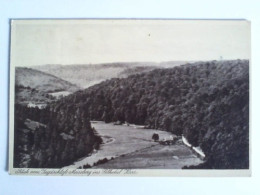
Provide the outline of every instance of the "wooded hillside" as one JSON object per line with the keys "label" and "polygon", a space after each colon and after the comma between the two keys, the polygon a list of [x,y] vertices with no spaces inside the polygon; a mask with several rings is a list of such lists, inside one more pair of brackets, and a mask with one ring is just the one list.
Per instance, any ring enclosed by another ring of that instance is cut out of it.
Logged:
{"label": "wooded hillside", "polygon": [[82,113],[93,120],[103,120],[107,122],[118,121],[145,125],[150,128],[154,128],[172,132],[178,135],[182,134],[187,138],[189,142],[195,146],[200,146],[206,155],[206,162],[199,168],[248,168],[249,164],[249,64],[247,60],[236,60],[232,61],[222,61],[200,62],[189,64],[167,69],[157,69],[150,72],[130,76],[123,79],[113,79],[106,81],[82,91],[79,91],[51,105],[51,111],[55,113]]}
{"label": "wooded hillside", "polygon": [[78,159],[89,155],[94,149],[98,149],[101,142],[102,142],[101,138],[96,135],[95,130],[91,126],[88,118],[83,113],[61,112],[51,112],[48,107],[43,109],[35,108],[29,108],[22,105],[16,104],[15,109],[14,146],[14,168],[60,168],[69,165]]}

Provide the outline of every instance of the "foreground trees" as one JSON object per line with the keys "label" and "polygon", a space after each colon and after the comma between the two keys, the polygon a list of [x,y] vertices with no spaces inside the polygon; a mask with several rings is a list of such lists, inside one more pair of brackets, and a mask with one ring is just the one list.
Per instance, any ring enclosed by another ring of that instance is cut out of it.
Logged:
{"label": "foreground trees", "polygon": [[52,111],[49,107],[41,110],[37,108],[28,108],[19,104],[15,106],[15,128],[14,151],[14,167],[31,168],[60,168],[70,164],[77,159],[85,156],[92,152],[93,149],[97,149],[102,141],[95,133],[95,129],[91,128],[89,120],[79,108],[74,112],[62,112],[64,111],[56,112]]}

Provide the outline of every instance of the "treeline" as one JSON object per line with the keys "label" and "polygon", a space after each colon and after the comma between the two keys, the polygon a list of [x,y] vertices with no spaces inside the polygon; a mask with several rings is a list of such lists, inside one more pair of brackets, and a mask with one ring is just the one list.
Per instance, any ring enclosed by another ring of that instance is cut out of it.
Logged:
{"label": "treeline", "polygon": [[48,107],[44,109],[34,108],[30,108],[17,104],[15,106],[15,116],[14,139],[14,168],[60,168],[64,166],[69,165],[76,160],[87,155],[93,151],[93,149],[98,149],[102,139],[95,134],[95,130],[91,126],[89,120],[83,113],[77,113],[77,114],[69,112],[64,113],[58,112],[55,113],[50,111]]}
{"label": "treeline", "polygon": [[157,69],[148,73],[144,73],[130,76],[125,79],[112,79],[101,83],[83,91],[79,91],[51,105],[50,111],[60,113],[83,113],[92,120],[103,120],[106,122],[118,121],[145,125],[150,128],[161,129],[179,135],[183,134],[193,146],[200,146],[206,155],[206,162],[198,168],[219,168],[224,169],[233,168],[248,168],[249,164],[249,64],[248,60],[235,60],[233,61],[222,61],[200,62],[167,69]]}

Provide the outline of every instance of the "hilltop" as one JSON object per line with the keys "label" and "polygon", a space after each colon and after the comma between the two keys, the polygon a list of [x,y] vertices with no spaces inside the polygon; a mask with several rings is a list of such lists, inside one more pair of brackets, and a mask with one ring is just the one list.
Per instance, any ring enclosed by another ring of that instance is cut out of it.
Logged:
{"label": "hilltop", "polygon": [[48,92],[67,91],[74,92],[80,89],[79,87],[53,75],[37,70],[31,68],[21,67],[16,67],[15,72],[15,84],[19,86],[29,87],[35,89],[40,90],[38,91]]}
{"label": "hilltop", "polygon": [[41,104],[50,102],[57,98],[54,96],[58,93],[71,93],[76,91],[80,89],[79,87],[55,76],[36,70],[30,68],[26,68],[18,67],[15,70],[15,99],[16,103],[26,103],[24,104],[33,103],[41,103]]}

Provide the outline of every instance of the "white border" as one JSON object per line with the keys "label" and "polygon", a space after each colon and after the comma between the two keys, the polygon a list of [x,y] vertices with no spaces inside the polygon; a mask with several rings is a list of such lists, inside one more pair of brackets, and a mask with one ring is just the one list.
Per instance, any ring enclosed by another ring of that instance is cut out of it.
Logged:
{"label": "white border", "polygon": [[[155,1],[127,0],[123,2],[114,0],[106,1],[97,1],[79,0],[76,2],[72,0],[58,0],[54,2],[51,0],[39,1],[21,0],[0,0],[0,11],[1,15],[0,20],[0,65],[0,82],[2,91],[0,101],[0,125],[2,130],[0,136],[0,152],[2,155],[0,162],[0,194],[53,194],[83,194],[87,193],[104,194],[156,194],[161,193],[188,194],[211,195],[228,194],[235,194],[239,195],[250,194],[255,195],[259,194],[260,165],[259,148],[260,126],[258,120],[260,104],[259,100],[260,96],[259,86],[260,78],[260,58],[259,54],[260,48],[260,15],[259,11],[260,3],[258,0],[232,0],[206,1],[202,0],[192,1],[180,1],[168,0]],[[248,178],[176,178],[162,178],[158,179],[154,178],[120,178],[68,177],[38,177],[10,176],[7,171],[8,131],[8,86],[9,64],[8,60],[9,56],[9,19],[14,18],[98,18],[103,18],[187,18],[230,18],[245,18],[250,20],[252,24],[252,40],[251,95],[251,118],[250,122],[252,131],[251,141],[252,145],[252,177]]]}
{"label": "white border", "polygon": [[[226,177],[251,176],[251,170],[249,165],[249,169],[238,169],[214,170],[210,169],[202,170],[198,170],[190,169],[186,170],[162,169],[136,169],[131,171],[135,174],[125,174],[125,170],[119,171],[119,174],[109,173],[104,172],[104,170],[96,170],[94,169],[86,171],[84,170],[78,170],[76,172],[72,169],[64,171],[64,169],[23,169],[19,169],[13,168],[13,157],[14,147],[13,143],[14,139],[14,102],[15,93],[14,95],[15,81],[15,65],[12,60],[12,56],[15,56],[16,46],[16,25],[21,24],[34,24],[38,25],[51,24],[71,24],[69,23],[78,24],[76,23],[85,24],[102,24],[106,23],[109,24],[115,22],[128,25],[129,24],[138,24],[142,23],[147,25],[148,24],[166,24],[187,22],[198,23],[206,21],[201,20],[188,20],[184,21],[180,20],[143,20],[137,19],[131,20],[123,19],[117,20],[105,19],[107,20],[99,19],[87,19],[73,20],[67,19],[69,20],[11,20],[11,36],[10,69],[10,77],[9,120],[9,174],[39,175],[80,176],[143,176],[141,177],[148,176],[157,176],[165,177],[174,176],[185,176],[208,177],[219,176]],[[236,23],[239,24],[249,24],[247,28],[250,28],[250,22],[245,20],[237,20]],[[227,20],[223,21],[219,20],[214,20],[211,22],[224,23],[232,23],[232,20]],[[250,138],[252,134],[249,132]],[[250,157],[251,151],[250,149],[249,156]],[[92,174],[96,172],[99,174]],[[209,20],[206,22],[210,22]]]}

